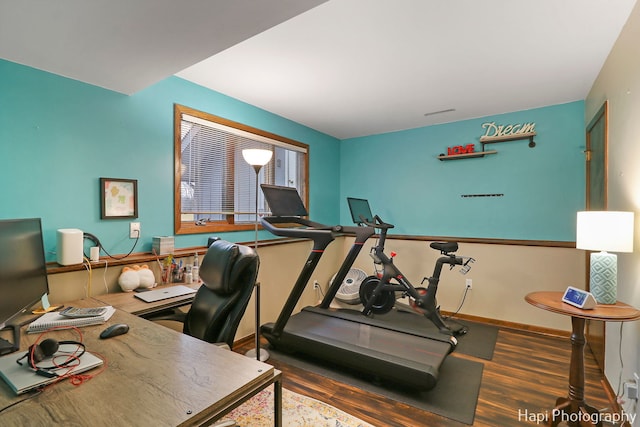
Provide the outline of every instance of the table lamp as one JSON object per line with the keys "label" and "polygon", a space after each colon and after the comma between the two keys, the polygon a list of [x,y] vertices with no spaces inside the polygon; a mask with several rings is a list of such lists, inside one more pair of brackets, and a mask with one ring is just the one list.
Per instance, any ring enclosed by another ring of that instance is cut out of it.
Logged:
{"label": "table lamp", "polygon": [[[243,149],[242,154],[245,161],[254,168],[255,172],[255,238],[254,249],[257,254],[258,240],[258,188],[259,173],[262,167],[270,161],[273,153],[271,150],[261,149]],[[255,313],[256,322],[255,341],[255,349],[250,349],[245,355],[249,357],[254,357],[260,361],[268,361],[269,355],[265,349],[261,351],[260,344],[260,283],[256,280],[255,287]]]}
{"label": "table lamp", "polygon": [[617,300],[617,255],[606,252],[633,252],[634,212],[608,211],[585,211],[577,213],[576,248],[601,252],[595,252],[590,255],[590,291],[598,303],[605,304],[615,304]]}

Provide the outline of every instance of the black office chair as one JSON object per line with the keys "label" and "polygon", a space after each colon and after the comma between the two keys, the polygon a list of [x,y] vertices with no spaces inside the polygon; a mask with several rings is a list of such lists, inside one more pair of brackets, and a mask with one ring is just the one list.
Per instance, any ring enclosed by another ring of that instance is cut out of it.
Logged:
{"label": "black office chair", "polygon": [[221,240],[217,240],[211,244],[201,263],[200,274],[203,284],[198,290],[190,308],[186,313],[178,309],[153,315],[148,320],[171,320],[183,322],[183,333],[187,334],[208,342],[219,344],[225,343],[231,350],[239,323],[248,305],[257,276],[259,265],[259,259],[255,251],[251,248]]}

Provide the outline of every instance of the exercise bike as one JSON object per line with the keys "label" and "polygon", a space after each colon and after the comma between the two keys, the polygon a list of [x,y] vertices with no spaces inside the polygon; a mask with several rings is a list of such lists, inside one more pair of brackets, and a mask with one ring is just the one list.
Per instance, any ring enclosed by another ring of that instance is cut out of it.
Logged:
{"label": "exercise bike", "polygon": [[457,265],[462,265],[461,271],[464,275],[471,269],[471,265],[475,260],[470,257],[462,257],[455,254],[458,249],[458,242],[431,242],[430,247],[441,252],[442,256],[438,258],[432,276],[423,278],[421,283],[428,282],[427,288],[419,287],[414,287],[393,262],[395,255],[392,251],[389,257],[384,252],[387,230],[393,228],[393,224],[385,223],[377,214],[370,220],[364,215],[358,213],[359,223],[380,230],[377,244],[371,248],[370,254],[374,261],[374,265],[379,265],[383,268],[374,276],[367,276],[360,285],[359,294],[363,308],[362,313],[367,316],[388,313],[394,306],[396,302],[396,292],[401,293],[402,297],[410,297],[410,307],[427,318],[443,333],[458,336],[466,334],[468,330],[467,326],[449,324],[441,317],[436,298],[437,290],[442,269],[445,264],[450,265],[450,269]]}

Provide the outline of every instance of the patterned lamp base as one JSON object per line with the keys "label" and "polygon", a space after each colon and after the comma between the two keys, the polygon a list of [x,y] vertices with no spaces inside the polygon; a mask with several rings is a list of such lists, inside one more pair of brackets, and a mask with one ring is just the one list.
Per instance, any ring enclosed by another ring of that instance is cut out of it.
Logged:
{"label": "patterned lamp base", "polygon": [[590,291],[593,295],[598,303],[603,304],[616,304],[617,298],[617,255],[605,252],[592,253],[590,259]]}

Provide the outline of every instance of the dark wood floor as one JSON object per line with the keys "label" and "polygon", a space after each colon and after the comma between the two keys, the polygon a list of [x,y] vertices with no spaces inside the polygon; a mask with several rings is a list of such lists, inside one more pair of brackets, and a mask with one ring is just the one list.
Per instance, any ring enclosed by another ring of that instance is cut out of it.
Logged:
{"label": "dark wood floor", "polygon": [[[473,426],[501,427],[535,425],[544,425],[526,419],[523,414],[526,409],[531,413],[550,412],[557,398],[568,396],[568,376],[571,347],[568,338],[545,335],[532,332],[500,329],[493,359],[488,361],[454,353],[448,357],[462,357],[484,362],[483,377]],[[376,426],[467,426],[462,423],[411,407],[321,376],[270,360],[275,367],[283,371],[283,387],[290,390],[325,402]],[[585,401],[599,410],[610,407],[601,379],[601,373],[588,348],[585,352]],[[251,341],[244,340],[233,349],[243,353],[253,346]]]}

